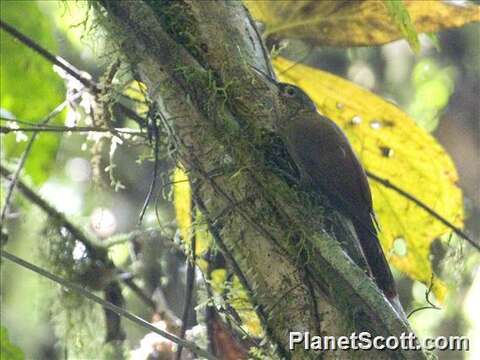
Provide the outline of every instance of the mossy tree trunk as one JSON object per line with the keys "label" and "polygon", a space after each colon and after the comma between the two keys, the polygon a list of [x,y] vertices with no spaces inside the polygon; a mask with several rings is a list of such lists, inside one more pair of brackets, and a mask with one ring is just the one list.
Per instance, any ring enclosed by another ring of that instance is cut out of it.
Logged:
{"label": "mossy tree trunk", "polygon": [[[148,87],[149,97],[155,101],[163,116],[163,124],[175,149],[176,158],[188,172],[193,186],[195,202],[206,220],[215,239],[251,296],[270,340],[277,345],[281,355],[294,359],[318,358],[318,354],[297,347],[292,353],[288,351],[289,331],[308,331],[312,334],[333,335],[348,335],[353,331],[369,331],[374,334],[388,336],[410,331],[408,325],[404,324],[362,269],[353,263],[357,249],[352,245],[348,257],[338,242],[347,247],[356,242],[349,222],[320,201],[313,202],[297,188],[290,185],[269,166],[263,149],[271,146],[265,135],[276,120],[270,109],[276,95],[269,92],[261,78],[251,71],[249,64],[270,73],[269,60],[254,24],[241,2],[217,1],[153,1],[101,0],[96,6],[110,39],[116,43],[133,70]],[[385,352],[343,353],[327,352],[324,358],[424,358],[423,353],[402,351],[391,353]]]}

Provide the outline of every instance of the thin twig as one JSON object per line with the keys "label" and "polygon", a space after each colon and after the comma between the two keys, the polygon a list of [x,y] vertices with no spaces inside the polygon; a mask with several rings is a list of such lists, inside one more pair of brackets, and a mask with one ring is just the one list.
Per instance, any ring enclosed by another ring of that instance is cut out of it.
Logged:
{"label": "thin twig", "polygon": [[[81,71],[76,68],[60,56],[56,56],[43,47],[38,44],[34,40],[22,33],[12,26],[1,20],[0,21],[0,28],[4,30],[31,49],[53,64],[59,67],[92,91],[93,93],[97,94],[100,90],[98,86],[94,81],[83,75]],[[121,103],[116,103],[113,107],[132,119],[142,126],[145,124],[145,120],[134,111]]]}
{"label": "thin twig", "polygon": [[152,236],[160,231],[156,228],[149,228],[145,229],[134,230],[128,233],[122,233],[113,235],[108,238],[102,240],[102,245],[107,248],[120,244],[126,243],[134,241],[137,237],[142,236],[148,235]]}
{"label": "thin twig", "polygon": [[277,306],[283,301],[288,299],[287,297],[290,293],[303,285],[302,283],[298,283],[285,291],[272,305],[272,306],[267,309],[265,309],[267,316],[271,316],[270,315]]}
{"label": "thin twig", "polygon": [[212,275],[211,277],[213,265],[212,263],[213,261],[212,247],[210,247],[206,255],[207,261],[207,266],[206,273],[204,276],[204,281],[208,300],[206,305],[205,318],[207,329],[208,349],[211,353],[216,354],[216,350],[214,345],[212,323],[214,307],[215,306],[214,301],[213,292],[211,287]]}
{"label": "thin twig", "polygon": [[53,64],[58,66],[85,86],[97,93],[99,90],[96,84],[91,80],[81,74],[81,72],[72,65],[62,58],[54,55],[50,52],[38,44],[30,38],[19,31],[17,29],[1,20],[0,21],[0,27],[27,46],[39,54],[47,60]]}
{"label": "thin twig", "polygon": [[154,166],[153,173],[148,192],[141,210],[139,217],[139,224],[141,224],[151,198],[155,189],[158,173],[159,151],[159,130],[157,122],[156,115],[155,105],[151,105],[149,112],[150,113],[147,117],[147,123],[149,134],[149,138],[153,136],[154,146]]}
{"label": "thin twig", "polygon": [[131,130],[123,128],[104,128],[92,126],[79,127],[49,126],[37,126],[13,128],[8,127],[0,126],[0,133],[9,134],[7,133],[23,131],[24,132],[81,132],[112,132],[112,130],[119,133],[134,135],[144,136],[143,132],[135,130]]}
{"label": "thin twig", "polygon": [[[283,251],[287,255],[287,251],[280,244],[276,237],[267,230],[240,207],[237,205],[236,210],[241,217],[249,224],[260,234],[271,241]],[[194,166],[196,173],[202,177],[204,181],[210,185],[214,191],[224,198],[231,206],[235,206],[236,203],[240,203],[236,199],[228,194],[218,185],[216,181],[209,176],[202,168],[198,166]],[[195,162],[200,163],[195,157]]]}
{"label": "thin twig", "polygon": [[5,202],[3,206],[1,211],[0,224],[0,231],[2,230],[4,225],[7,212],[9,208],[11,199],[19,176],[33,145],[37,132],[35,132],[32,136],[27,145],[21,157],[17,167],[10,181],[5,198]]}
{"label": "thin twig", "polygon": [[214,239],[216,244],[220,249],[232,268],[242,284],[249,293],[253,295],[253,291],[246,278],[240,268],[240,267],[231,254],[228,248],[222,238],[216,226],[212,222],[208,211],[203,201],[197,193],[192,188],[192,198],[195,204],[203,215],[209,231]]}
{"label": "thin twig", "polygon": [[451,223],[427,205],[409,193],[393,184],[388,180],[380,177],[372,173],[367,171],[367,176],[373,180],[381,184],[386,187],[395,191],[401,195],[414,203],[423,209],[436,219],[441,222],[449,228],[456,234],[471,244],[476,250],[480,251],[480,245],[478,244],[460,229]]}
{"label": "thin twig", "polygon": [[303,64],[308,57],[312,54],[314,46],[312,45],[310,45],[307,53],[300,59],[294,62],[295,63],[291,65],[287,68],[278,73],[278,75],[282,75],[286,73],[295,67],[300,64]]}
{"label": "thin twig", "polygon": [[254,291],[248,282],[239,265],[230,252],[216,226],[212,222],[211,217],[203,201],[195,189],[195,187],[192,187],[192,199],[204,217],[209,231],[215,241],[215,243],[220,249],[225,258],[239,280],[243,287],[247,292],[254,308],[262,321],[263,325],[268,323],[266,321],[267,317],[264,310],[256,300]]}
{"label": "thin twig", "polygon": [[[2,209],[0,219],[0,231],[2,229],[14,190],[18,179],[26,161],[29,155],[33,145],[38,134],[38,131],[34,131],[32,135],[28,142],[26,147],[21,157],[17,167],[13,176],[11,180],[5,197],[5,202]],[[59,114],[60,114],[68,103],[69,101],[65,100],[48,114],[40,123],[42,125],[46,125],[48,122]]]}
{"label": "thin twig", "polygon": [[141,300],[154,312],[158,309],[154,301],[146,294],[145,293],[142,288],[141,288],[130,278],[128,278],[121,281]]}
{"label": "thin twig", "polygon": [[191,350],[193,353],[211,360],[216,360],[216,357],[215,357],[192,342],[178,338],[177,336],[166,331],[159,329],[150,323],[126,310],[111,303],[103,299],[88,291],[83,287],[79,285],[55,275],[45,270],[19,258],[12,254],[4,250],[0,250],[1,256],[27,269],[53,281],[60,285],[81,295],[106,308],[142,327],[167,339],[176,344],[181,345]]}
{"label": "thin twig", "polygon": [[436,310],[440,310],[442,309],[432,303],[429,297],[432,292],[434,283],[434,277],[433,272],[428,290],[425,293],[425,298],[426,302],[430,305],[420,307],[413,310],[408,314],[407,319],[408,319],[415,313],[420,311],[429,309]]}
{"label": "thin twig", "polygon": [[[192,301],[195,279],[196,255],[196,237],[194,233],[191,238],[191,257],[187,257],[186,285],[185,300],[182,317],[182,323],[180,333],[180,338],[184,338],[186,333],[187,323],[189,319],[190,309]],[[180,345],[177,350],[176,356],[176,360],[180,360],[183,348]],[[192,210],[192,215],[194,212]]]}
{"label": "thin twig", "polygon": [[113,104],[112,109],[113,112],[118,111],[118,112],[135,121],[140,127],[144,127],[146,124],[146,120],[138,114],[132,109],[125,105],[120,102],[116,102],[118,103]]}
{"label": "thin twig", "polygon": [[[3,116],[0,115],[0,121],[5,121],[18,124],[29,126],[38,126],[38,124],[42,122],[42,120],[38,121],[32,121],[34,122],[22,120],[14,118]],[[52,125],[43,125],[46,127],[50,127]],[[53,127],[57,127],[59,125],[53,125]]]}
{"label": "thin twig", "polygon": [[[93,256],[101,260],[106,258],[107,247],[94,242],[88,237],[78,227],[72,223],[61,213],[29,187],[21,180],[17,178],[17,187],[20,192],[33,203],[40,207],[50,218],[59,223],[59,225],[68,230],[76,240],[80,241]],[[154,303],[152,307],[152,302],[134,282],[127,279],[123,279],[122,282],[129,288],[148,306],[154,310],[157,308]],[[12,176],[12,172],[0,164],[0,173],[3,178],[8,179]]]}

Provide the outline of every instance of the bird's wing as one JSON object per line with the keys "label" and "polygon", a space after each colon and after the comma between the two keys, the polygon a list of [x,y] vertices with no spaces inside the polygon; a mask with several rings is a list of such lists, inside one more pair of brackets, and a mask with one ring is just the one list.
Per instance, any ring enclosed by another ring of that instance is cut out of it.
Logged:
{"label": "bird's wing", "polygon": [[325,118],[311,117],[292,127],[289,137],[290,150],[297,164],[308,177],[315,191],[321,192],[328,197],[332,204],[351,218],[367,261],[378,285],[390,299],[395,297],[396,293],[393,278],[379,241],[372,217],[372,202],[370,190],[365,173],[360,163],[343,132],[332,122]]}
{"label": "bird's wing", "polygon": [[365,173],[343,132],[332,122],[325,118],[319,119],[319,115],[297,124],[288,135],[292,156],[304,173],[308,175],[310,181],[314,187],[318,187],[328,197],[351,216],[370,213],[372,204],[371,195]]}
{"label": "bird's wing", "polygon": [[335,130],[343,140],[342,148],[351,155],[346,158],[351,162],[350,166],[355,170],[355,176],[358,181],[358,185],[360,192],[363,197],[364,201],[369,205],[371,211],[372,203],[372,198],[370,189],[365,171],[360,162],[360,161],[355,152],[350,144],[348,139],[341,129],[332,121],[328,119],[325,119],[333,124]]}

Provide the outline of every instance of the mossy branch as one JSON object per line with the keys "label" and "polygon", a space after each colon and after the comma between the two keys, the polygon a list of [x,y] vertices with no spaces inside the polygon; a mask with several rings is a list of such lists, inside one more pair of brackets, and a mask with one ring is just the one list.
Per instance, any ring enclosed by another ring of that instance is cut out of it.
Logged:
{"label": "mossy branch", "polygon": [[[156,101],[163,115],[163,124],[176,147],[175,157],[199,186],[198,195],[204,205],[202,211],[207,219],[218,219],[215,227],[224,244],[224,249],[235,261],[253,295],[269,338],[277,345],[282,356],[295,359],[315,358],[319,355],[299,347],[288,353],[288,332],[293,330],[332,335],[344,335],[359,329],[367,329],[376,335],[397,336],[412,331],[399,317],[372,281],[352,259],[356,257],[354,247],[348,247],[356,241],[349,222],[322,202],[311,202],[298,188],[289,185],[266,165],[263,147],[269,145],[263,136],[275,122],[275,114],[269,111],[276,95],[270,92],[263,80],[251,71],[250,64],[271,74],[271,67],[262,42],[247,11],[240,2],[216,1],[145,1],[141,2],[102,0],[97,5],[99,20],[148,89],[150,98]],[[365,358],[425,359],[423,352],[401,351],[393,353],[383,352],[365,353]],[[324,354],[326,358],[350,358],[359,354],[333,352]],[[338,231],[331,231],[326,223],[333,222]],[[346,244],[350,257],[339,243]]]}

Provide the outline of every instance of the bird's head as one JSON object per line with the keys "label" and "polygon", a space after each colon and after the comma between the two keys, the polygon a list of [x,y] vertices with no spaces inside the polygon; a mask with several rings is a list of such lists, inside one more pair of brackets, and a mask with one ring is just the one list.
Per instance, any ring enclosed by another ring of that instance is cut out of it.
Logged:
{"label": "bird's head", "polygon": [[279,130],[286,129],[299,114],[303,113],[316,112],[317,110],[315,105],[308,95],[299,87],[291,84],[279,82],[262,71],[252,66],[256,73],[260,75],[266,80],[265,83],[272,93],[276,95],[273,100],[274,109],[278,116],[277,120],[273,127]]}
{"label": "bird's head", "polygon": [[286,83],[278,83],[277,81],[276,85],[278,89],[278,95],[282,98],[284,103],[288,106],[300,109],[310,110],[316,112],[317,110],[315,105],[309,96],[300,88],[294,85]]}

